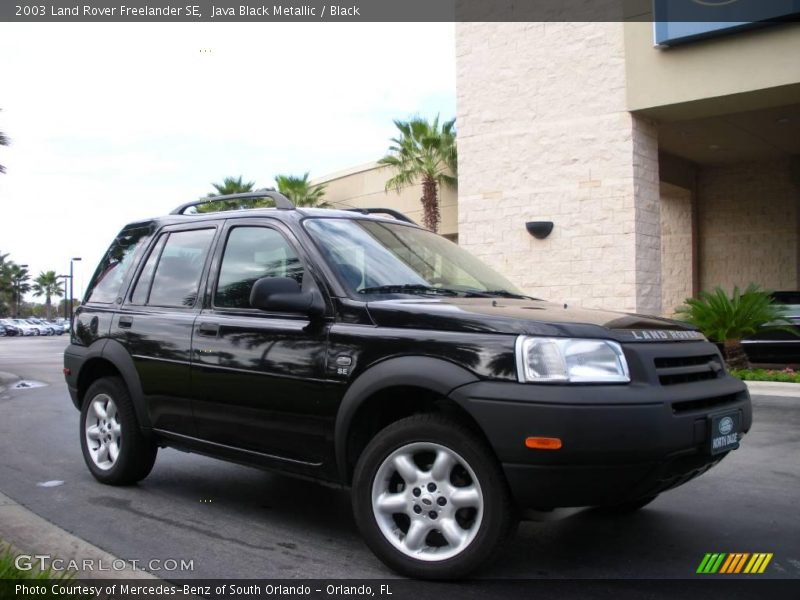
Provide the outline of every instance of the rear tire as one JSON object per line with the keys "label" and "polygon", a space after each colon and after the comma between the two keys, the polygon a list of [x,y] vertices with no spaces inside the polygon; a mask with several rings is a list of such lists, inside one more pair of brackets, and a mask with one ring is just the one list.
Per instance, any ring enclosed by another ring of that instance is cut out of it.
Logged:
{"label": "rear tire", "polygon": [[506,481],[492,451],[477,435],[457,421],[440,416],[425,414],[406,418],[385,428],[372,439],[359,458],[354,475],[352,500],[356,523],[368,546],[387,566],[402,575],[424,579],[448,579],[461,578],[489,562],[514,530],[516,521]]}
{"label": "rear tire", "polygon": [[157,454],[157,445],[142,433],[130,395],[123,381],[117,377],[105,377],[95,381],[86,392],[80,416],[80,437],[83,456],[89,470],[98,481],[111,485],[131,485],[145,478],[152,470]]}

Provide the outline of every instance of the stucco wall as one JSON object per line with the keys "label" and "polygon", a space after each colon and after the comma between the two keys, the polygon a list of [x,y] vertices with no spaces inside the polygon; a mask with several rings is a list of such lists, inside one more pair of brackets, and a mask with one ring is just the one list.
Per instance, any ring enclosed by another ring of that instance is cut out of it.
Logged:
{"label": "stucco wall", "polygon": [[[659,313],[661,308],[660,227],[658,179],[657,136],[653,125],[627,112],[623,23],[562,23],[457,23],[457,81],[459,168],[459,243],[508,276],[523,289],[536,296],[569,303]],[[546,219],[556,224],[547,240],[536,240],[526,232],[525,221]]]}
{"label": "stucco wall", "polygon": [[669,316],[684,303],[685,298],[692,296],[693,288],[693,274],[692,195],[691,191],[677,186],[662,182],[660,187],[661,249],[662,281],[662,312]]}
{"label": "stucco wall", "polygon": [[[399,194],[393,190],[385,191],[385,183],[392,175],[392,170],[387,167],[381,167],[373,162],[353,168],[313,179],[314,184],[326,183],[326,192],[324,200],[332,204],[337,208],[368,208],[372,207],[391,208],[404,213],[422,225],[422,210],[420,199],[422,194],[421,185],[413,185],[402,189]],[[440,190],[440,209],[441,219],[439,234],[451,236],[457,234],[458,226],[457,193],[455,189],[446,187]]]}
{"label": "stucco wall", "polygon": [[698,199],[701,265],[700,270],[701,289],[711,289],[718,285],[730,291],[735,284],[742,288],[753,281],[772,290],[798,290],[797,267],[798,245],[798,204],[800,200],[800,188],[793,179],[790,160],[765,163],[753,163],[701,169],[698,176]]}
{"label": "stucco wall", "polygon": [[[797,58],[800,53],[800,23],[787,23],[744,32],[716,37],[670,48],[654,48],[652,22],[627,22],[625,26],[629,110],[640,110],[666,107],[664,111],[655,111],[661,116],[672,118],[692,118],[720,112],[733,112],[783,104],[800,98]],[[780,94],[773,94],[768,90],[780,89]]]}

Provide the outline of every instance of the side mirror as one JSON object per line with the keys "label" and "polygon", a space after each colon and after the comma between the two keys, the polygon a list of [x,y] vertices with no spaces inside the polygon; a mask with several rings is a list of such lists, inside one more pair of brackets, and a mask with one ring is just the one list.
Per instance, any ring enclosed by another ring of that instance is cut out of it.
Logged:
{"label": "side mirror", "polygon": [[268,277],[259,279],[253,285],[250,296],[250,304],[253,308],[273,312],[301,313],[311,316],[324,316],[325,307],[323,299],[316,291],[302,292],[300,284],[291,278]]}

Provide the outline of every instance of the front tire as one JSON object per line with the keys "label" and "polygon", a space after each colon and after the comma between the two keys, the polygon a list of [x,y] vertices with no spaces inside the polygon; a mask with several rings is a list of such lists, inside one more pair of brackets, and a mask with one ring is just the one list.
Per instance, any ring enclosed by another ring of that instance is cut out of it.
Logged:
{"label": "front tire", "polygon": [[353,485],[353,507],[356,523],[368,546],[386,565],[402,575],[424,579],[451,579],[463,577],[489,561],[512,532],[516,522],[506,481],[490,448],[473,432],[458,422],[438,415],[416,415],[390,425],[375,436],[362,453],[355,470]]}
{"label": "front tire", "polygon": [[145,478],[151,472],[157,453],[157,445],[143,435],[128,391],[123,381],[117,377],[106,377],[97,380],[87,390],[82,407],[80,421],[80,433],[81,447],[85,462],[93,476],[100,482],[111,485],[131,485]]}

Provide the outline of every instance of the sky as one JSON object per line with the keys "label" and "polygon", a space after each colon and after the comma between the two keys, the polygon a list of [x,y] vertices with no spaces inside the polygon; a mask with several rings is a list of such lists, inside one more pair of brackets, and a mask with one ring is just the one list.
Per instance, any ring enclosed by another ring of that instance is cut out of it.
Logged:
{"label": "sky", "polygon": [[82,257],[75,265],[75,296],[79,299],[103,253],[119,229],[129,221],[165,214],[178,205],[213,191],[211,183],[239,174],[259,187],[272,186],[275,174],[301,175],[309,170],[312,178],[375,160],[384,155],[396,130],[391,120],[415,115],[455,117],[454,24],[242,23],[98,24],[4,23],[0,25],[0,128],[11,140],[11,146],[0,148],[0,161],[8,170],[0,179],[0,253],[28,267],[33,276],[46,269],[68,274],[70,257]]}

